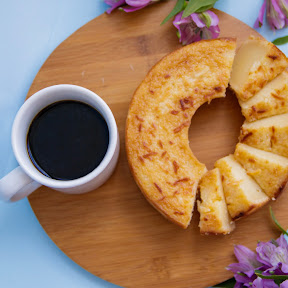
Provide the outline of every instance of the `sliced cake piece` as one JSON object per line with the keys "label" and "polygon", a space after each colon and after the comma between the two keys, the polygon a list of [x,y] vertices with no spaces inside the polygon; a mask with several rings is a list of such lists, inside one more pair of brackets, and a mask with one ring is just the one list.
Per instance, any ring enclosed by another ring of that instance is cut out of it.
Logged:
{"label": "sliced cake piece", "polygon": [[288,61],[285,55],[273,44],[267,40],[249,37],[251,38],[244,42],[237,52],[234,60],[230,82],[230,86],[235,92],[238,98],[245,102],[252,97],[265,86],[268,82],[272,80],[288,66]]}
{"label": "sliced cake piece", "polygon": [[245,122],[241,127],[239,140],[240,142],[256,148],[277,154],[288,158],[288,114],[277,115],[267,118],[262,119],[251,123]]}
{"label": "sliced cake piece", "polygon": [[242,165],[247,172],[259,185],[269,198],[275,200],[281,191],[284,187],[288,179],[288,158],[281,156],[268,152],[254,148],[242,143],[238,143],[234,155],[235,159]]}
{"label": "sliced cake piece", "polygon": [[200,198],[200,202],[198,199],[197,204],[198,210],[200,214],[200,221],[199,225],[201,234],[228,234],[235,229],[235,225],[230,216],[228,212],[227,207],[224,196],[223,191],[220,172],[218,168],[212,170],[207,172],[202,178],[199,184]]}
{"label": "sliced cake piece", "polygon": [[282,114],[288,112],[288,71],[284,69],[284,72],[279,75],[274,79],[270,82],[252,98],[245,102],[239,99],[239,103],[241,107],[243,116],[245,116],[246,120],[250,122],[253,121],[272,116]]}
{"label": "sliced cake piece", "polygon": [[215,163],[215,167],[219,168],[222,175],[222,180],[223,188],[228,210],[233,220],[239,219],[241,217],[252,213],[264,205],[269,201],[269,197],[265,194],[257,183],[248,175],[244,169],[235,159],[233,155],[228,156],[220,159]]}

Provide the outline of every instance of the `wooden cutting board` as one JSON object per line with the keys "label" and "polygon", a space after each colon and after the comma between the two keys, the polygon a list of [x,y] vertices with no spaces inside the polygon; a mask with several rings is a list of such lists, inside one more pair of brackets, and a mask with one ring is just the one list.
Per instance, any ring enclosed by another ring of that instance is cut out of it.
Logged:
{"label": "wooden cutting board", "polygon": [[[236,230],[230,236],[200,236],[198,227],[199,215],[195,212],[190,227],[185,231],[170,223],[149,205],[137,187],[129,171],[124,146],[125,121],[129,103],[134,91],[151,67],[164,55],[180,47],[172,22],[161,26],[161,22],[173,7],[174,0],[153,5],[135,13],[128,14],[117,11],[111,15],[104,14],[85,25],[66,40],[53,52],[40,70],[31,87],[28,96],[45,87],[56,84],[69,83],[83,86],[99,94],[108,104],[114,113],[119,129],[121,141],[121,150],[119,162],[115,172],[108,182],[96,191],[82,195],[67,195],[42,187],[29,197],[31,205],[42,226],[59,248],[78,264],[92,273],[106,280],[125,287],[150,288],[169,288],[206,287],[231,277],[231,273],[225,270],[226,266],[235,260],[233,254],[233,244],[242,244],[254,249],[258,240],[267,240],[278,235],[270,220],[267,206],[245,219],[238,221]],[[211,104],[202,106],[193,118],[189,136],[192,150],[199,159],[211,169],[216,159],[233,152],[243,119],[237,102],[234,96],[228,92],[226,99],[213,100]],[[238,37],[238,45],[251,34],[258,35],[255,31],[238,20],[220,11],[216,11],[220,18],[221,36]],[[288,195],[284,193],[273,206],[276,215],[283,227],[288,227],[288,210],[286,206]]]}

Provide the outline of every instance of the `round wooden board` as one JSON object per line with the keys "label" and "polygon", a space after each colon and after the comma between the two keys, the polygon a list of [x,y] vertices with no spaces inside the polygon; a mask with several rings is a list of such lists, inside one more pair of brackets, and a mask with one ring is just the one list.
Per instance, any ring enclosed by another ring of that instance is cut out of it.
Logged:
{"label": "round wooden board", "polygon": [[[28,96],[45,87],[56,84],[69,83],[83,86],[99,94],[108,104],[114,113],[119,129],[121,140],[121,150],[119,162],[115,172],[108,182],[96,191],[81,195],[67,195],[42,187],[29,197],[31,205],[42,226],[59,248],[81,266],[99,277],[124,287],[150,288],[155,287],[159,288],[206,287],[233,276],[224,268],[233,261],[233,244],[242,244],[254,249],[258,240],[265,240],[278,236],[270,220],[267,206],[256,213],[238,222],[235,232],[228,236],[200,236],[198,227],[199,215],[195,212],[191,224],[187,230],[183,230],[170,223],[149,205],[137,187],[129,171],[124,146],[125,121],[129,103],[134,91],[151,67],[164,55],[180,47],[174,28],[171,23],[160,26],[162,20],[172,8],[175,1],[157,3],[135,13],[128,14],[117,11],[111,15],[104,14],[88,23],[61,44],[52,54],[40,70],[31,87]],[[216,159],[233,152],[243,119],[236,98],[228,90],[226,99],[213,100],[210,105],[203,105],[197,112],[193,119],[189,135],[192,149],[198,158],[211,169]],[[255,31],[238,20],[220,11],[216,11],[220,18],[221,36],[238,37],[238,45],[251,34],[258,35]],[[288,196],[284,193],[273,206],[277,217],[285,228],[288,224],[288,212],[285,205]]]}

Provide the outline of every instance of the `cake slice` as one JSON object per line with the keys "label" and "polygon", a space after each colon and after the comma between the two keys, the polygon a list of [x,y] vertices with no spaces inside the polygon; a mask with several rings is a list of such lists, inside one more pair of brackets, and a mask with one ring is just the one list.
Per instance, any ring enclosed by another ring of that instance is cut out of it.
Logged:
{"label": "cake slice", "polygon": [[252,213],[264,205],[269,201],[269,197],[265,194],[257,183],[248,175],[244,169],[235,159],[233,155],[229,155],[216,161],[215,165],[220,171],[222,175],[222,180],[223,188],[228,210],[233,220],[235,220]]}
{"label": "cake slice", "polygon": [[284,187],[288,179],[288,158],[281,156],[268,152],[254,148],[242,143],[238,143],[234,155],[235,159],[242,165],[247,172],[259,185],[269,198],[275,200],[281,191]]}
{"label": "cake slice", "polygon": [[272,116],[282,114],[288,112],[288,71],[284,70],[283,72],[270,82],[261,90],[253,97],[246,102],[239,99],[239,103],[241,107],[243,116],[250,122],[253,121]]}
{"label": "cake slice", "polygon": [[199,225],[201,234],[228,234],[235,229],[235,223],[232,221],[227,209],[227,206],[225,201],[221,179],[220,169],[216,168],[212,170],[207,172],[202,178],[199,184],[200,200],[197,201],[197,205],[200,216],[200,221]]}
{"label": "cake slice", "polygon": [[254,122],[244,122],[241,128],[239,140],[240,142],[259,149],[277,154],[288,158],[288,114],[277,115],[267,118],[262,119]]}
{"label": "cake slice", "polygon": [[251,38],[244,42],[237,52],[234,60],[230,82],[230,86],[235,92],[238,98],[243,101],[246,101],[252,97],[265,86],[268,82],[272,80],[288,66],[288,61],[285,55],[273,44],[267,40],[249,37]]}

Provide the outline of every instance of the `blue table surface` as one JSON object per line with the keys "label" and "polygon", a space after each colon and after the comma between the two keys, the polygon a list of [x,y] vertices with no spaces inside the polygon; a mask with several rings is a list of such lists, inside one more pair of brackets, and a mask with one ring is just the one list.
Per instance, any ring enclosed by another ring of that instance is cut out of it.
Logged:
{"label": "blue table surface", "polygon": [[[46,59],[59,44],[76,30],[86,23],[104,12],[107,7],[101,0],[51,0],[47,1],[31,0],[14,0],[6,1],[2,0],[0,12],[0,33],[1,37],[0,52],[0,131],[1,138],[0,145],[0,178],[7,174],[17,166],[12,150],[10,138],[12,124],[17,111],[23,103],[30,86],[39,69]],[[51,287],[58,288],[118,287],[103,280],[89,273],[76,264],[59,250],[42,228],[34,214],[27,199],[12,204],[0,202],[0,288],[39,288]],[[263,0],[244,0],[240,1],[230,0],[219,0],[215,7],[236,17],[252,27]],[[266,27],[262,27],[259,32],[271,41],[278,37],[288,34],[288,28],[275,32],[271,31]],[[278,47],[287,54],[288,45]]]}

